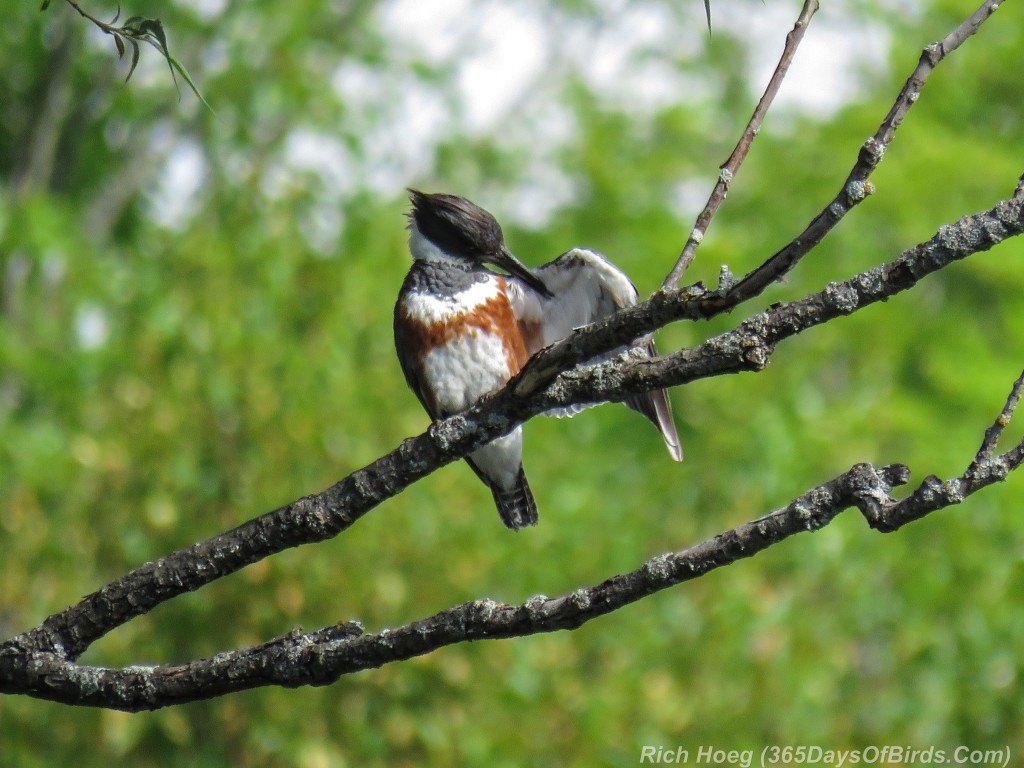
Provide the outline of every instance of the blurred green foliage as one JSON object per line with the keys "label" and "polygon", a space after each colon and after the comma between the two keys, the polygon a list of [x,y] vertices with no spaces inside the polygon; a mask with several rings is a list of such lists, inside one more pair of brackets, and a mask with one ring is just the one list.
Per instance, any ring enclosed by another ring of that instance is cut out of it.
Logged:
{"label": "blurred green foliage", "polygon": [[[668,269],[757,95],[748,63],[761,40],[727,17],[769,15],[772,4],[721,5],[709,39],[699,4],[564,2],[549,9],[553,29],[626,40],[631,13],[654,13],[680,47],[636,46],[631,64],[659,62],[685,86],[668,100],[607,91],[572,59],[568,43],[497,122],[473,126],[460,60],[481,53],[477,32],[512,6],[485,3],[452,27],[460,42],[437,51],[409,47],[392,5],[311,0],[137,3],[125,12],[161,18],[173,48],[217,113],[176,95],[163,59],[146,50],[129,86],[107,40],[64,7],[7,9],[0,38],[0,636],[28,628],[130,568],[330,484],[427,426],[392,354],[390,308],[406,266],[403,186],[464,193],[494,211],[522,259],[537,264],[578,243],[604,250],[650,292]],[[315,689],[261,690],[144,715],[81,710],[18,697],[0,699],[0,765],[158,766],[635,765],[644,744],[760,749],[767,744],[1023,747],[1024,539],[1018,517],[1024,486],[1017,478],[886,538],[849,512],[829,527],[565,634],[461,646]],[[915,291],[785,343],[764,373],[699,382],[673,394],[688,461],[674,466],[651,427],[625,409],[606,405],[568,422],[537,419],[528,425],[526,462],[541,511],[540,527],[514,536],[499,526],[487,492],[463,465],[447,467],[380,508],[337,540],[281,555],[164,606],[104,638],[82,660],[110,665],[179,661],[356,616],[373,632],[482,595],[512,601],[592,583],[763,513],[860,461],[909,463],[916,476],[962,472],[1024,361],[1023,243],[1009,242],[929,279]],[[1024,19],[1011,3],[936,72],[873,179],[878,188],[789,278],[753,306],[800,296],[895,255],[950,221],[1009,195],[1020,172]],[[942,36],[972,10],[969,3],[937,0],[896,15],[886,3],[824,9],[810,30],[854,17],[892,52],[859,75],[861,87],[843,108],[819,114],[784,106],[770,119],[710,231],[690,278],[713,283],[722,262],[739,275],[785,244],[834,193],[926,43]],[[663,349],[693,344],[741,319],[740,314],[661,332]],[[598,69],[607,48],[578,58]]]}

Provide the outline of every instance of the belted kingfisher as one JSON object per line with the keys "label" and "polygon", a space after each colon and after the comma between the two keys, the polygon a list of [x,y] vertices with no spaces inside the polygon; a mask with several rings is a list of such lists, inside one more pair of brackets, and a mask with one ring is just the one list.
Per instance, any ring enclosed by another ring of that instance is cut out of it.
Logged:
{"label": "belted kingfisher", "polygon": [[[535,352],[569,335],[573,330],[637,302],[637,291],[625,274],[594,250],[576,248],[531,271],[507,249],[500,225],[491,214],[463,197],[410,190],[412,210],[409,216],[409,246],[414,262],[402,285],[395,308],[394,327],[396,350],[406,381],[433,420],[467,409],[483,396],[504,387]],[[471,453],[465,460],[491,491],[501,519],[511,530],[538,523],[537,507],[522,465],[522,426]],[[660,390],[632,397],[624,403],[644,415],[658,428],[673,459],[681,462],[683,454],[666,391]],[[656,354],[653,339],[645,335],[632,346],[650,357]],[[554,410],[546,415],[572,416],[587,405]],[[604,356],[606,360],[624,351],[625,346]],[[507,275],[487,269],[488,264],[502,268]]]}

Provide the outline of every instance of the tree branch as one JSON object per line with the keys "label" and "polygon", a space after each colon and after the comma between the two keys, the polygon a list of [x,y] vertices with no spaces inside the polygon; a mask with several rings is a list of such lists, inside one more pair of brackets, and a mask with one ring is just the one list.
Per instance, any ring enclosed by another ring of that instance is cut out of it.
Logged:
{"label": "tree branch", "polygon": [[[70,664],[97,638],[168,599],[195,589],[285,549],[330,538],[415,481],[512,429],[515,425],[554,406],[596,399],[614,401],[635,393],[727,373],[763,368],[776,342],[906,290],[927,275],[969,255],[984,251],[1007,237],[1024,232],[1024,199],[1018,197],[940,229],[934,238],[903,253],[899,258],[792,303],[778,304],[698,346],[652,360],[631,359],[564,371],[547,387],[524,399],[515,395],[515,383],[463,413],[436,422],[427,433],[403,442],[397,449],[321,493],[308,496],[218,536],[139,567],[29,631],[0,644],[0,691],[24,690],[27,659],[45,657],[60,670],[83,669]],[[1000,478],[1020,462],[1015,453],[985,463],[986,472],[937,488],[928,480],[904,506],[882,506],[871,524],[879,529],[893,530],[909,520],[952,503]],[[623,332],[630,338],[693,311],[693,302],[677,296],[674,305],[650,301],[575,334],[587,344],[596,337],[605,349],[619,345]],[[56,675],[66,685],[70,679]]]}
{"label": "tree branch", "polygon": [[[853,207],[875,190],[868,179],[877,166],[910,108],[918,99],[925,82],[939,62],[976,32],[998,7],[998,0],[986,0],[977,10],[940,42],[926,46],[914,71],[904,85],[876,133],[865,142],[854,165],[839,192],[798,236],[762,264],[734,283],[709,293],[700,283],[680,290],[666,290],[669,284],[674,285],[694,256],[686,252],[697,247],[703,235],[691,235],[679,260],[660,291],[641,306],[657,306],[659,315],[664,311],[668,320],[652,327],[632,322],[620,312],[601,325],[628,328],[635,332],[631,337],[626,331],[616,337],[616,345],[625,344],[671,320],[686,319],[708,319],[731,311],[741,304],[757,296],[787,273],[828,234]],[[521,373],[515,385],[517,395],[525,397],[544,386],[562,370],[585,361],[611,348],[602,346],[603,341],[574,334],[535,355]],[[788,40],[779,68],[795,50],[800,20],[790,34],[794,39],[791,51]],[[711,210],[707,224],[717,209],[715,191],[693,232],[700,230],[702,218]],[[748,133],[760,118],[756,111],[730,160],[736,157]],[[690,309],[677,315],[679,302],[689,303]],[[1022,174],[1014,199],[1024,186]],[[737,169],[745,156],[744,151],[739,154]],[[771,85],[762,100],[770,95]],[[720,179],[715,190],[724,182]]]}
{"label": "tree branch", "polygon": [[[837,194],[800,234],[764,263],[729,288],[715,309],[716,314],[728,311],[761,293],[766,287],[786,274],[836,226],[848,212],[874,191],[874,186],[867,180],[881,161],[898,128],[919,96],[930,75],[938,64],[977,31],[999,6],[1001,0],[986,0],[976,11],[941,41],[925,47],[914,70],[908,78],[878,130],[862,146],[857,161]],[[674,287],[693,258],[702,237],[701,221],[706,215],[708,223],[717,208],[717,203],[709,216],[707,207],[702,213],[694,230],[697,236],[691,235],[678,262],[662,286],[662,291]],[[724,181],[720,178],[711,197],[713,201]],[[796,33],[800,22],[790,34]],[[723,198],[727,189],[723,188],[721,194]]]}
{"label": "tree branch", "polygon": [[778,304],[698,346],[651,360],[613,361],[589,368],[570,368],[677,320],[704,318],[718,314],[726,298],[720,294],[693,287],[684,292],[657,293],[648,300],[577,331],[561,341],[537,353],[510,384],[514,395],[525,400],[543,391],[541,410],[588,400],[585,390],[588,386],[595,395],[590,401],[602,399],[620,400],[641,391],[687,383],[699,378],[764,368],[776,342],[907,290],[927,275],[1024,232],[1024,197],[1016,194],[987,211],[968,216],[940,228],[932,239],[904,251],[899,257],[794,302]]}
{"label": "tree branch", "polygon": [[15,640],[0,647],[0,692],[23,693],[60,702],[132,710],[152,709],[270,684],[288,686],[329,684],[345,674],[409,658],[467,640],[508,638],[574,628],[641,598],[755,554],[801,531],[820,529],[845,508],[888,497],[893,486],[907,482],[908,470],[897,464],[877,470],[865,463],[802,495],[783,508],[687,549],[654,557],[633,571],[553,599],[541,595],[515,606],[485,598],[469,602],[398,628],[362,636],[356,623],[327,628],[308,634],[297,631],[264,644],[184,664],[114,669],[74,664],[60,655],[24,647]]}
{"label": "tree branch", "polygon": [[941,41],[925,46],[915,69],[905,83],[889,112],[874,135],[865,142],[860,151],[858,159],[837,195],[812,221],[801,233],[766,262],[739,281],[729,292],[724,306],[731,308],[761,293],[766,287],[786,274],[835,227],[850,210],[874,192],[874,187],[868,180],[882,158],[911,107],[916,103],[927,80],[937,65],[978,30],[999,6],[1001,0],[986,0],[975,12]]}
{"label": "tree branch", "polygon": [[[139,43],[144,42],[156,49],[166,60],[176,89],[180,95],[177,78],[180,75],[198,99],[212,112],[212,108],[199,90],[189,73],[179,61],[169,53],[166,34],[159,19],[139,16],[132,16],[121,25],[116,24],[120,14],[120,5],[114,19],[110,22],[105,22],[86,11],[76,0],[64,0],[71,8],[105,34],[112,36],[119,58],[123,57],[130,45],[132,54],[126,81],[130,79],[135,70],[140,57]],[[43,0],[41,10],[46,11],[51,0]]]}
{"label": "tree branch", "polygon": [[675,265],[662,283],[662,291],[674,290],[691,263],[712,219],[726,197],[732,181],[746,157],[766,115],[787,73],[796,51],[813,16],[819,8],[818,0],[806,0],[793,28],[788,34],[781,58],[767,86],[737,144],[727,161],[719,170],[719,176],[706,205],[700,214]]}
{"label": "tree branch", "polygon": [[[1024,461],[1024,440],[998,457],[980,452],[964,475],[944,482],[930,475],[907,499],[895,500],[891,490],[909,481],[910,469],[898,463],[880,468],[863,463],[794,499],[784,507],[683,550],[657,555],[632,571],[612,577],[596,585],[551,598],[538,595],[517,606],[485,598],[474,600],[400,627],[366,635],[356,621],[305,633],[298,629],[266,643],[182,664],[116,669],[76,664],[59,654],[24,646],[17,637],[0,647],[0,692],[26,694],[59,702],[135,711],[154,709],[268,685],[294,686],[330,684],[347,674],[422,655],[452,644],[473,640],[510,638],[572,629],[650,595],[754,555],[800,532],[820,530],[846,509],[856,506],[875,529],[889,531],[957,502],[993,483],[1003,480]],[[997,431],[1007,424],[1019,401],[1024,382],[1022,372],[996,422]]]}

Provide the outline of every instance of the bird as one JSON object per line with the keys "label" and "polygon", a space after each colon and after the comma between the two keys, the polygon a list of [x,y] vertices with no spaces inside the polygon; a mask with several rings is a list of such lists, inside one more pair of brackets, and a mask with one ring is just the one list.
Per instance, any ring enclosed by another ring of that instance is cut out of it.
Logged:
{"label": "bird", "polygon": [[[413,263],[402,284],[394,310],[395,348],[405,379],[433,421],[460,412],[508,383],[537,351],[571,334],[576,329],[638,302],[638,291],[626,275],[599,252],[576,247],[540,267],[529,269],[507,247],[501,227],[493,215],[464,197],[409,189],[412,208],[408,216],[409,248]],[[465,460],[491,492],[501,521],[512,531],[538,524],[538,509],[523,467],[523,430],[521,426],[470,453]],[[657,427],[673,460],[682,461],[683,453],[666,390],[656,390],[629,398],[624,404],[641,413]],[[631,347],[649,358],[658,354],[650,334],[596,359],[609,359]],[[554,409],[545,415],[571,416],[590,405]]]}

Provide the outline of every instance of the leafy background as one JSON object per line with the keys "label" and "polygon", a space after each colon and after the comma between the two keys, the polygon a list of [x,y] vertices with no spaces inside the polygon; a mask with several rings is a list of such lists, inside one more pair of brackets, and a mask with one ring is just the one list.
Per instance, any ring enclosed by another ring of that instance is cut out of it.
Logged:
{"label": "leafy background", "polygon": [[[649,292],[666,272],[750,109],[798,5],[716,2],[714,34],[707,35],[701,2],[567,0],[536,8],[501,2],[458,4],[441,25],[411,2],[139,2],[126,11],[163,20],[172,53],[188,68],[217,113],[174,91],[164,61],[147,48],[129,86],[110,42],[63,6],[7,8],[0,32],[0,635],[24,630],[130,568],[329,484],[427,426],[392,352],[390,308],[405,268],[404,186],[465,193],[498,214],[514,251],[535,264],[579,243],[606,251]],[[0,764],[319,766],[428,765],[636,765],[643,745],[750,748],[773,744],[1023,747],[1020,640],[1024,635],[1022,481],[1018,478],[886,538],[849,512],[831,526],[566,634],[459,646],[317,689],[261,690],[143,715],[75,709],[13,696],[0,700]],[[1023,244],[1013,241],[931,278],[913,292],[785,343],[765,372],[696,383],[672,394],[688,460],[674,466],[651,428],[625,409],[607,405],[572,420],[529,423],[526,460],[543,519],[539,528],[513,536],[498,525],[487,492],[464,466],[447,467],[385,505],[337,540],[286,553],[162,607],[101,640],[82,661],[114,665],[183,660],[354,617],[376,631],[482,595],[512,601],[586,585],[759,515],[860,461],[909,463],[917,478],[961,472],[1024,360]],[[842,9],[826,4],[807,37],[808,57],[840,39],[859,52],[835,83],[813,65],[789,85],[704,244],[691,278],[713,283],[723,262],[740,274],[790,239],[833,194],[926,43],[942,36],[974,8],[961,0],[932,0],[907,7],[863,1]],[[1019,174],[1024,113],[1024,18],[1010,3],[935,74],[874,178],[879,190],[785,281],[751,308],[817,290],[929,237],[938,226],[1009,195]],[[663,330],[663,349],[698,342],[741,316]],[[506,86],[489,54],[504,50],[534,66],[524,88]],[[529,17],[545,34],[515,36]]]}

